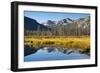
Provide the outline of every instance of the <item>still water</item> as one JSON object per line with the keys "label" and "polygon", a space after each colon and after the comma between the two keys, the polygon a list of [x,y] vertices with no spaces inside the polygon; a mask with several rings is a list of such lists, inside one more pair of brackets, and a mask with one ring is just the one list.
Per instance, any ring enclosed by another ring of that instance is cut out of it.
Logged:
{"label": "still water", "polygon": [[46,61],[50,60],[48,61],[53,60],[68,60],[81,59],[88,59],[91,57],[89,55],[82,53],[80,53],[80,52],[76,50],[66,49],[66,50],[61,48],[47,47],[43,47],[45,48],[40,48],[34,52],[28,55],[24,56],[24,62],[37,61]]}

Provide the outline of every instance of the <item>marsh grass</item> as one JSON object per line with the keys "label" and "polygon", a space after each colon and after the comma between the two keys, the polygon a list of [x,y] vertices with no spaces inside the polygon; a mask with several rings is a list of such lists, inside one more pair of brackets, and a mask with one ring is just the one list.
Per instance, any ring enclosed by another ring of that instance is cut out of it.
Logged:
{"label": "marsh grass", "polygon": [[69,48],[74,49],[82,49],[80,50],[90,49],[90,38],[88,37],[82,37],[74,38],[76,37],[71,38],[73,37],[69,37],[67,38],[24,38],[24,45],[28,45],[35,48],[44,47],[52,46],[53,47],[61,47],[66,49],[67,48],[68,48],[71,49]]}

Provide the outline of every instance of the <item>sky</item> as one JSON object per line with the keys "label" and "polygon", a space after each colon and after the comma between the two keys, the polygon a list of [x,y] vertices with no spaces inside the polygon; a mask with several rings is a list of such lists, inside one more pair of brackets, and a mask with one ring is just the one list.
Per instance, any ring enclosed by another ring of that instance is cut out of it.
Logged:
{"label": "sky", "polygon": [[69,13],[65,12],[67,13],[62,12],[64,13],[60,12],[47,12],[33,11],[24,11],[24,16],[26,16],[33,19],[37,20],[39,23],[46,22],[48,20],[56,21],[67,18],[70,18],[76,20],[74,19],[83,18],[89,16],[89,14],[81,13]]}

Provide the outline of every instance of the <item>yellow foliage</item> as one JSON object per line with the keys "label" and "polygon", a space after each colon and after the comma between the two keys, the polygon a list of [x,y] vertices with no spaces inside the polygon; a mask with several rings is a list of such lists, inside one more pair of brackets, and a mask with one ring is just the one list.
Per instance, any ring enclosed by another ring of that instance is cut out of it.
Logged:
{"label": "yellow foliage", "polygon": [[73,37],[74,38],[68,37],[70,38],[26,38],[25,37],[24,42],[25,40],[24,45],[31,45],[31,46],[36,48],[41,47],[49,46],[58,47],[68,48],[77,49],[90,49],[90,38],[88,37],[81,37],[77,38]]}

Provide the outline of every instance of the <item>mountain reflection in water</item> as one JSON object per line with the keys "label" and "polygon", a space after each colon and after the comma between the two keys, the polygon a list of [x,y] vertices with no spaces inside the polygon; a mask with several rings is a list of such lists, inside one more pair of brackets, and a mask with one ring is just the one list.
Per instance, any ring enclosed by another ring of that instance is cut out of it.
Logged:
{"label": "mountain reflection in water", "polygon": [[37,49],[28,47],[25,47],[24,50],[24,60],[25,62],[34,61],[40,61],[55,60],[66,60],[81,59],[89,59],[90,58],[89,53],[88,55],[89,50],[82,51],[80,50],[76,50],[64,48],[56,47],[42,47]]}

